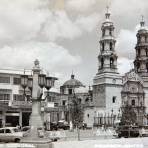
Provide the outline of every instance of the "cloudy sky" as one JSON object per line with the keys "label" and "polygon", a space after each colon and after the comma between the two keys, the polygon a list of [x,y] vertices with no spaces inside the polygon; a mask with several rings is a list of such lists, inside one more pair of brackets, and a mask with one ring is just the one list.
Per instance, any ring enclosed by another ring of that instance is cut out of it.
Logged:
{"label": "cloudy sky", "polygon": [[117,41],[116,46],[116,50],[118,54],[118,64],[119,72],[123,74],[129,70],[132,66],[132,61],[134,58],[135,52],[134,48],[136,43],[136,33],[141,19],[141,15],[144,15],[146,23],[148,20],[148,0],[12,0],[0,0],[0,56],[1,54],[0,63],[0,68],[4,68],[31,69],[33,65],[33,62],[37,57],[40,61],[40,65],[51,74],[59,77],[59,83],[62,84],[65,80],[69,79],[73,70],[77,79],[81,80],[86,86],[92,83],[93,78],[97,72],[97,67],[98,63],[97,58],[99,50],[100,27],[105,18],[104,14],[106,11],[106,6],[109,5],[112,19],[116,28],[115,32]]}

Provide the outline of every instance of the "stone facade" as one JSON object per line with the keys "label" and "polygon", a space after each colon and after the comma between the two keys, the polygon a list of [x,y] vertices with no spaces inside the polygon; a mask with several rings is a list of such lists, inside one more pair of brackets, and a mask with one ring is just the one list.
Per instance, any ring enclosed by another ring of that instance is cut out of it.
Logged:
{"label": "stone facade", "polygon": [[80,103],[83,108],[84,115],[83,118],[83,122],[85,122],[86,123],[88,127],[92,127],[94,122],[94,111],[92,110],[93,102],[92,97],[92,93],[91,89],[87,89],[79,80],[75,79],[75,76],[72,74],[70,79],[65,82],[60,88],[60,98],[61,106],[62,106],[68,109],[64,112],[63,113],[63,119],[69,122],[71,121],[70,105],[72,104],[72,101],[74,98],[75,97],[79,99]]}
{"label": "stone facade", "polygon": [[146,113],[148,113],[148,29],[145,25],[145,22],[143,18],[142,17],[142,21],[140,23],[140,28],[137,33],[137,43],[135,48],[136,52],[136,57],[134,63],[134,68],[139,76],[142,78],[143,82],[144,89],[145,95],[145,101],[146,109]]}
{"label": "stone facade", "polygon": [[122,98],[122,110],[125,110],[127,106],[128,106],[132,107],[134,112],[136,115],[136,120],[135,118],[136,124],[141,125],[145,124],[145,95],[143,87],[143,82],[141,78],[136,74],[134,69],[127,73],[126,73],[123,79],[123,86],[121,94]]}
{"label": "stone facade", "polygon": [[[24,74],[24,71],[20,70],[16,70],[0,69],[0,127],[9,126],[14,126],[18,125],[23,126],[27,126],[29,123],[29,117],[31,113],[31,103],[28,99],[23,97],[23,90],[24,89],[20,88],[21,79],[21,75]],[[26,89],[26,95],[29,96],[30,94],[29,89]],[[26,74],[31,75],[31,71],[26,71]]]}

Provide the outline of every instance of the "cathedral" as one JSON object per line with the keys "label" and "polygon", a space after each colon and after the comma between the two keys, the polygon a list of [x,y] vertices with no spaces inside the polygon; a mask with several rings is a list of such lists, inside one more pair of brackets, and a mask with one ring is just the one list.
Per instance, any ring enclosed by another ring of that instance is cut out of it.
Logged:
{"label": "cathedral", "polygon": [[100,126],[104,125],[108,126],[113,125],[116,121],[120,121],[121,117],[122,110],[125,109],[125,106],[131,106],[136,114],[136,123],[139,125],[147,124],[148,102],[148,29],[145,25],[144,18],[140,23],[140,28],[137,33],[137,43],[135,48],[136,52],[134,63],[134,69],[131,70],[122,77],[118,72],[118,68],[117,63],[118,57],[116,53],[115,47],[116,41],[114,33],[115,28],[113,23],[110,17],[111,13],[107,10],[105,16],[105,20],[102,24],[101,29],[102,34],[100,40],[100,51],[98,57],[98,70],[93,80],[93,96],[94,108],[93,108],[95,116],[94,117],[93,125]]}

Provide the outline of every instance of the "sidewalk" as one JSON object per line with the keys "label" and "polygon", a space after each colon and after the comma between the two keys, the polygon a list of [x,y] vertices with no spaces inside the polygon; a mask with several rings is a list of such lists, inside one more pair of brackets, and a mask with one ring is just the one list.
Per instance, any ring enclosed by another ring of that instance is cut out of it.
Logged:
{"label": "sidewalk", "polygon": [[55,142],[52,144],[52,148],[70,148],[68,147],[73,148],[148,148],[148,137],[144,138],[126,138],[114,139],[98,140],[93,140],[77,141],[65,141]]}

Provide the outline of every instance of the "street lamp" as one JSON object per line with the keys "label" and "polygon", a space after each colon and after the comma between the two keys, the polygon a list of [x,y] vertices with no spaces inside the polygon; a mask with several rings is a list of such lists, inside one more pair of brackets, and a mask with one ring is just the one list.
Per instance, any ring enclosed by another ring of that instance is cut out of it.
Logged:
{"label": "street lamp", "polygon": [[[24,96],[25,94],[25,89],[28,87],[30,89],[32,96],[30,97],[32,102],[32,112],[30,118],[30,125],[31,127],[29,135],[26,138],[22,139],[22,142],[32,142],[32,140],[36,142],[37,143],[42,142],[40,141],[47,143],[45,142],[49,142],[49,140],[44,138],[40,139],[37,128],[38,129],[39,127],[42,127],[43,130],[43,121],[41,115],[41,101],[43,101],[47,98],[43,99],[42,100],[43,89],[44,87],[49,91],[50,88],[54,86],[54,82],[58,79],[54,77],[49,77],[44,74],[41,73],[41,70],[39,65],[39,61],[37,60],[35,60],[33,70],[32,68],[33,74],[32,76],[25,75],[25,74],[21,76],[21,85],[24,89]],[[49,94],[46,95],[49,96]]]}
{"label": "street lamp", "polygon": [[47,100],[49,96],[49,92],[50,88],[54,86],[54,84],[55,80],[59,80],[55,77],[51,77],[47,76],[45,78],[45,87],[47,90],[47,96],[46,95],[45,100],[47,98]]}
{"label": "street lamp", "polygon": [[23,75],[21,75],[21,85],[23,89],[23,93],[24,99],[24,101],[26,97],[26,93],[25,90],[28,84],[28,75],[25,75],[25,70]]}

